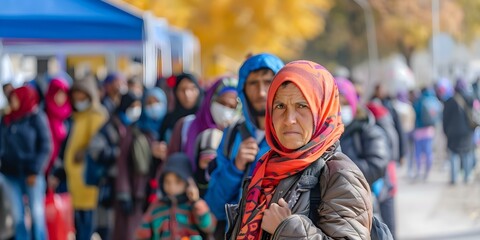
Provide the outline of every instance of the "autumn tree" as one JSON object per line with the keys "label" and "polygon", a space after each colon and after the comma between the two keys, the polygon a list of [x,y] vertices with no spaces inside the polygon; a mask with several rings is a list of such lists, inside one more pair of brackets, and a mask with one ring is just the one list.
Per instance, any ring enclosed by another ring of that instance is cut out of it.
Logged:
{"label": "autumn tree", "polygon": [[361,8],[355,4],[350,0],[337,0],[326,18],[326,25],[323,34],[308,43],[303,55],[306,58],[314,60],[332,69],[335,65],[339,64],[350,67],[364,60],[367,56],[365,28],[365,22]]}
{"label": "autumn tree", "polygon": [[461,6],[463,11],[463,21],[462,28],[460,28],[461,33],[460,39],[465,42],[470,42],[480,35],[480,1],[464,0],[456,0],[455,2]]}
{"label": "autumn tree", "polygon": [[224,0],[212,1],[190,0],[164,0],[160,1],[144,0],[123,0],[143,10],[150,10],[157,16],[166,18],[172,25],[191,30],[199,39],[201,45],[202,63],[206,76],[212,76],[223,73],[227,70],[236,71],[248,53],[270,52],[276,54],[285,59],[298,57],[302,52],[307,40],[315,37],[322,32],[325,24],[323,17],[330,8],[333,1],[329,0],[302,0],[288,1],[266,0]]}
{"label": "autumn tree", "polygon": [[[416,49],[426,47],[432,36],[432,0],[415,0],[407,1],[397,0],[393,1],[373,0],[369,1],[378,14],[378,19],[377,23],[378,29],[378,36],[380,47],[389,51],[398,50],[406,57],[408,63],[411,56]],[[442,0],[439,5],[440,27],[440,31],[448,33],[457,38],[461,35],[463,16],[463,12],[461,6],[454,0]]]}
{"label": "autumn tree", "polygon": [[[413,52],[417,49],[427,47],[432,35],[432,0],[368,0],[374,12],[377,40],[380,56],[385,56],[393,52],[400,52],[409,60]],[[337,0],[326,19],[326,30],[322,35],[310,42],[304,54],[316,53],[320,61],[326,61],[331,63],[338,62],[343,65],[350,67],[368,58],[364,12],[353,0]],[[440,0],[440,31],[449,33],[458,39],[462,39],[462,34],[467,31],[464,27],[464,11],[472,11],[471,25],[475,25],[475,21],[479,22],[478,14],[473,14],[473,9],[465,6],[474,4],[480,11],[480,1],[460,0]]]}

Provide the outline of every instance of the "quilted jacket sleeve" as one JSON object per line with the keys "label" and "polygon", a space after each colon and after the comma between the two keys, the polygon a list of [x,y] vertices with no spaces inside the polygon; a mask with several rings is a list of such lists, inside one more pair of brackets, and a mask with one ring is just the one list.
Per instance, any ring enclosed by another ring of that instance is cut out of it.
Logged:
{"label": "quilted jacket sleeve", "polygon": [[273,239],[281,240],[288,239],[370,239],[370,232],[373,216],[369,185],[360,171],[351,160],[343,154],[337,153],[327,164],[324,172],[320,178],[320,188],[322,201],[318,209],[319,218],[318,222],[314,224],[310,219],[302,215],[293,215],[283,221],[274,234]]}

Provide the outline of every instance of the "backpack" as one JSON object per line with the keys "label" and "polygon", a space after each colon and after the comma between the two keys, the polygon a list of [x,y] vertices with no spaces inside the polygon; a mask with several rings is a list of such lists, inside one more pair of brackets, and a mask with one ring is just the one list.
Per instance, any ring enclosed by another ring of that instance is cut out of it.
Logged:
{"label": "backpack", "polygon": [[434,97],[425,97],[421,102],[420,117],[423,127],[432,126],[433,126],[440,121],[442,113],[442,107],[439,101],[439,100]]}
{"label": "backpack", "polygon": [[150,142],[146,135],[140,131],[141,130],[137,128],[133,128],[133,134],[134,138],[132,144],[131,150],[131,154],[133,161],[134,172],[138,174],[144,175],[148,174],[151,162],[152,156],[150,148]]}
{"label": "backpack", "polygon": [[[393,237],[387,225],[375,216],[373,216],[372,223],[372,227],[370,232],[372,240],[393,240]],[[310,214],[309,218],[313,220],[313,216],[318,206],[322,203],[321,195],[321,191],[310,191]],[[305,171],[301,177],[310,175],[314,177],[319,178],[323,169],[323,168],[316,172],[314,171]],[[319,180],[313,189],[320,189]],[[318,160],[311,165],[318,165]]]}
{"label": "backpack", "polygon": [[480,126],[480,104],[476,98],[473,102],[472,106],[470,106],[464,98],[464,97],[458,94],[454,94],[454,99],[458,104],[464,111],[466,115],[468,123],[471,128],[475,128],[479,126]]}
{"label": "backpack", "polygon": [[241,119],[229,127],[224,134],[226,138],[224,138],[227,142],[223,146],[222,152],[225,157],[230,158],[231,153],[235,139],[236,133],[240,133],[242,140],[242,141],[250,137],[251,135],[249,131],[248,130],[246,123],[244,119]]}

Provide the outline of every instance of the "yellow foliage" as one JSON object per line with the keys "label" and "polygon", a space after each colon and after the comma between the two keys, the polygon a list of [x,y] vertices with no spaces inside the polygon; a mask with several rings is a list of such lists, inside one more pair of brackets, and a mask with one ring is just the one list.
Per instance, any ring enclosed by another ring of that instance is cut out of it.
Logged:
{"label": "yellow foliage", "polygon": [[[150,10],[157,16],[166,18],[172,25],[182,28],[191,30],[199,39],[201,45],[202,63],[205,76],[221,75],[225,69],[236,72],[238,68],[248,53],[269,52],[276,54],[283,58],[291,58],[298,57],[301,53],[306,41],[313,38],[323,32],[324,24],[323,16],[331,7],[334,1],[330,0],[219,0],[212,1],[191,0],[123,0],[128,3],[143,10]],[[234,61],[225,61],[221,59],[234,59]]]}
{"label": "yellow foliage", "polygon": [[[378,14],[377,25],[380,44],[389,45],[393,45],[401,44],[406,47],[416,48],[419,47],[424,47],[432,35],[432,1],[418,0],[392,0],[388,1],[382,0],[368,0]],[[454,0],[442,0],[440,6],[440,31],[449,33],[458,38],[461,33],[461,27],[463,19],[463,12],[461,6]]]}

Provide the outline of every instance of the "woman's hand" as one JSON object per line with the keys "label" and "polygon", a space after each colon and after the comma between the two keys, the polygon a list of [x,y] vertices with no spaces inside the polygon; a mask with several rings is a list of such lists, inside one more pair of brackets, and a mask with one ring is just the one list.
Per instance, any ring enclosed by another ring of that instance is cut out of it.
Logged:
{"label": "woman's hand", "polygon": [[278,203],[271,203],[270,208],[265,210],[264,215],[262,221],[262,229],[266,231],[271,234],[274,234],[279,225],[287,218],[292,215],[287,202],[282,198],[281,198]]}
{"label": "woman's hand", "polygon": [[246,139],[240,144],[239,149],[237,155],[235,159],[235,164],[237,168],[241,171],[245,171],[248,164],[254,162],[258,153],[259,149],[258,145],[255,139],[251,137]]}
{"label": "woman's hand", "polygon": [[153,142],[152,145],[152,155],[156,158],[162,160],[160,161],[165,161],[167,157],[167,145],[166,143],[162,141],[163,142]]}

